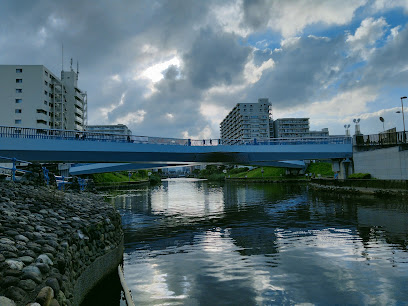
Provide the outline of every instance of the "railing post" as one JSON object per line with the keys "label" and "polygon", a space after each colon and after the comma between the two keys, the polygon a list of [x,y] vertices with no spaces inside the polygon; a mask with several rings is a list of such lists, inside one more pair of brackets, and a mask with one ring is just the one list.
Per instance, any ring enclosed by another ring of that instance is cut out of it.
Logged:
{"label": "railing post", "polygon": [[41,168],[43,169],[44,178],[47,185],[49,185],[49,174],[48,176],[49,170],[45,167]]}
{"label": "railing post", "polygon": [[15,181],[16,165],[16,158],[12,158],[12,164],[13,162],[12,169],[12,178],[13,182]]}

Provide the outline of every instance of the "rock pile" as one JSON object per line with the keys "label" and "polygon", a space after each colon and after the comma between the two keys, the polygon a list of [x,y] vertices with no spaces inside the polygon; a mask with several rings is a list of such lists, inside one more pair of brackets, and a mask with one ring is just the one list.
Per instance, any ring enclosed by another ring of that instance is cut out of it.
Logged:
{"label": "rock pile", "polygon": [[86,193],[79,194],[65,193],[43,186],[6,182],[0,182],[0,305],[72,305],[74,300],[74,287],[82,272],[101,256],[118,247],[123,241],[120,215],[98,195]]}

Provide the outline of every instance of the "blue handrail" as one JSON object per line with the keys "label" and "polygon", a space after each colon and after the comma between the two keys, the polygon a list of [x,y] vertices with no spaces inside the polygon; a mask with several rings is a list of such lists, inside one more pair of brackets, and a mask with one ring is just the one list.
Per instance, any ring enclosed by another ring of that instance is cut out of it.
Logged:
{"label": "blue handrail", "polygon": [[195,146],[242,145],[281,145],[338,144],[352,144],[352,138],[344,136],[314,137],[288,138],[271,138],[249,139],[207,139],[199,140],[172,138],[112,134],[96,132],[50,129],[42,129],[4,126],[0,126],[0,137],[15,138],[44,139],[70,140],[81,141],[116,142],[126,143],[172,145]]}

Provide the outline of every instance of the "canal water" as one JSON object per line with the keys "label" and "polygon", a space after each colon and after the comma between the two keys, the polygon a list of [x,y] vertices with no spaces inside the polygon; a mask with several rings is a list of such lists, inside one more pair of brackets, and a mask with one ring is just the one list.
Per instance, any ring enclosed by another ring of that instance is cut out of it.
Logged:
{"label": "canal water", "polygon": [[136,305],[289,305],[306,303],[319,304],[366,304],[387,305],[408,303],[408,203],[404,200],[348,196],[310,191],[306,184],[253,184],[231,183],[216,184],[211,182],[188,179],[170,179],[155,187],[144,187],[110,198],[122,216],[125,239],[124,270],[127,284],[131,291]]}

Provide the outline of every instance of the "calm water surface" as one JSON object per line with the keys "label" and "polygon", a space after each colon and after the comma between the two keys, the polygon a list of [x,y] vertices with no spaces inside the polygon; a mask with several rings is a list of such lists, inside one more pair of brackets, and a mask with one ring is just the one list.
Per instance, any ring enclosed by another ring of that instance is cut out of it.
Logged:
{"label": "calm water surface", "polygon": [[122,216],[125,238],[124,266],[126,279],[136,305],[272,305],[279,304],[290,305],[302,303],[322,304],[408,304],[408,204],[402,200],[353,197],[346,199],[334,194],[320,194],[309,191],[306,185],[262,184],[238,184],[228,183],[221,185],[208,182],[183,179],[172,179],[157,187],[144,187],[111,199]]}

